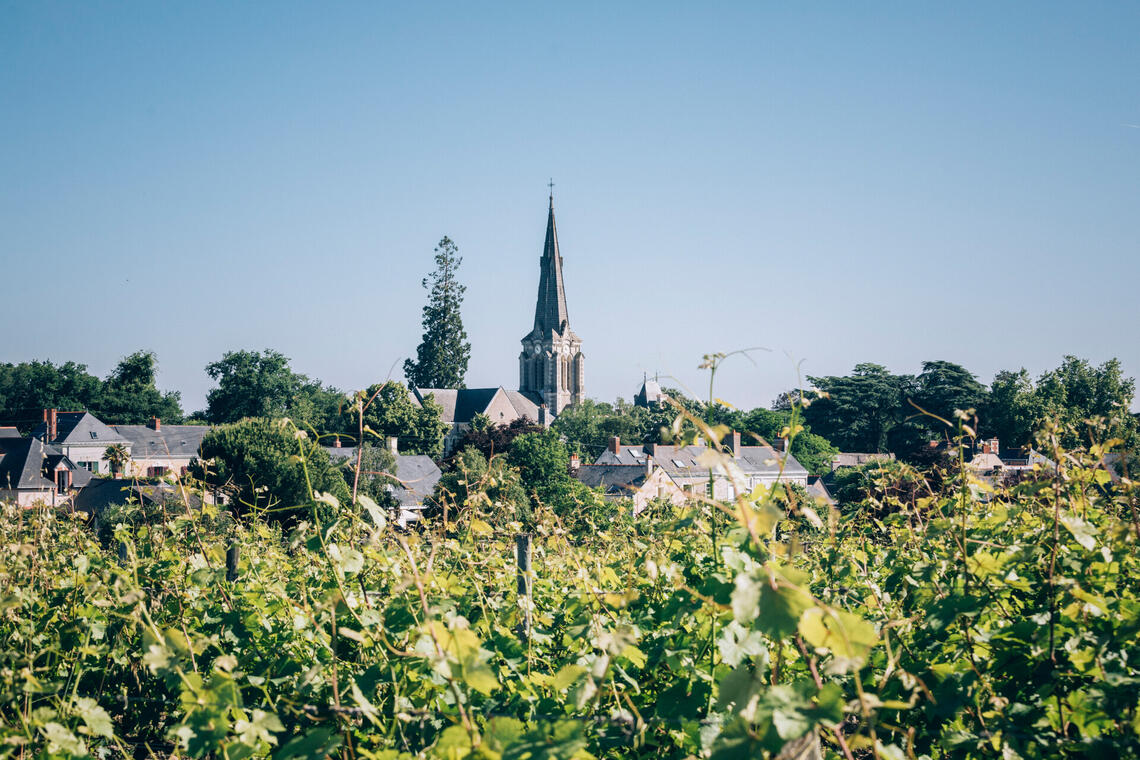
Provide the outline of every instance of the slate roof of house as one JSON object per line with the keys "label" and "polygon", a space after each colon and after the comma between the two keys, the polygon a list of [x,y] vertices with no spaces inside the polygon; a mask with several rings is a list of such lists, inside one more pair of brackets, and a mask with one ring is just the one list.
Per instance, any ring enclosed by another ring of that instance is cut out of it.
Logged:
{"label": "slate roof of house", "polygon": [[840,452],[833,456],[831,463],[832,470],[842,467],[857,467],[869,462],[876,461],[885,461],[895,459],[895,455],[891,453]]}
{"label": "slate roof of house", "polygon": [[52,489],[56,487],[53,479],[45,476],[45,472],[50,473],[61,463],[72,472],[71,481],[73,488],[83,488],[93,477],[86,469],[77,466],[58,449],[35,438],[22,438],[0,437],[0,488],[16,490],[35,490]]}
{"label": "slate roof of house", "polygon": [[[183,506],[183,495],[176,487],[168,483],[142,483],[134,479],[124,478],[103,478],[94,480],[73,497],[72,505],[75,510],[98,514],[109,506],[131,502],[171,503]],[[201,507],[201,499],[187,490],[185,498],[192,508],[196,509]]]}
{"label": "slate roof of house", "polygon": [[193,425],[161,425],[157,431],[146,425],[116,425],[111,427],[127,442],[131,443],[131,457],[137,459],[143,458],[149,455],[155,456],[192,457],[196,455],[203,439],[211,430],[209,426]]}
{"label": "slate roof of house", "polygon": [[[77,412],[57,412],[56,433],[55,439],[47,442],[53,445],[112,444],[125,442],[124,438],[89,412],[81,411]],[[43,439],[47,432],[47,422],[41,422],[32,432],[32,436]]]}
{"label": "slate roof of house", "polygon": [[605,464],[583,465],[579,467],[575,474],[576,478],[585,485],[594,488],[602,488],[605,493],[632,493],[640,489],[648,478],[645,463],[633,465],[627,464]]}
{"label": "slate roof of house", "polygon": [[[400,506],[414,506],[422,504],[426,498],[431,496],[442,474],[440,469],[428,455],[410,455],[398,454],[396,458],[395,477],[401,484],[403,488],[396,488],[394,494]],[[334,461],[351,460],[356,454],[356,446],[323,446]]]}
{"label": "slate roof of house", "polygon": [[20,433],[16,427],[0,427],[0,438],[21,438]]}
{"label": "slate roof of house", "polygon": [[43,466],[46,453],[44,449],[59,453],[36,438],[5,438],[0,439],[0,488],[13,490],[22,489],[41,489],[54,488],[55,483],[43,477]]}
{"label": "slate roof of house", "polygon": [[401,506],[412,506],[421,504],[434,493],[435,487],[441,477],[441,470],[427,455],[398,455],[396,466],[396,477],[404,487],[395,491],[397,500]]}
{"label": "slate roof of house", "polygon": [[816,499],[830,505],[835,505],[836,501],[829,491],[821,478],[817,476],[809,476],[806,487],[807,494]]}
{"label": "slate roof of house", "polygon": [[[782,473],[785,478],[807,478],[808,472],[792,455],[779,453],[769,446],[741,446],[734,460],[745,476],[763,476],[772,477],[780,473],[780,459],[787,456]],[[655,449],[654,460],[672,479],[684,478],[707,477],[708,468],[699,464],[700,458],[708,450],[705,446],[695,445],[682,447],[657,445]],[[643,446],[622,446],[618,455],[607,449],[594,464],[645,464],[645,451]]]}
{"label": "slate roof of house", "polygon": [[418,404],[420,398],[425,398],[430,394],[434,396],[434,402],[442,407],[441,420],[447,424],[470,423],[476,414],[484,413],[499,393],[504,394],[511,405],[519,416],[526,416],[537,422],[539,403],[529,394],[519,391],[507,390],[501,387],[494,388],[452,389],[437,389],[415,388],[413,396]]}

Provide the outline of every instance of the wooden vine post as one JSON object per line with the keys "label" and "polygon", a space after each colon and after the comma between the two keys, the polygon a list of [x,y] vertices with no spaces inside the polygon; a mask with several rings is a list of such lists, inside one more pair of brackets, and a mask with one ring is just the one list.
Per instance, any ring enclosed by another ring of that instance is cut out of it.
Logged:
{"label": "wooden vine post", "polygon": [[522,621],[519,627],[520,638],[525,641],[530,638],[532,627],[532,590],[533,578],[531,556],[531,535],[527,533],[516,534],[517,590],[520,605],[523,615]]}

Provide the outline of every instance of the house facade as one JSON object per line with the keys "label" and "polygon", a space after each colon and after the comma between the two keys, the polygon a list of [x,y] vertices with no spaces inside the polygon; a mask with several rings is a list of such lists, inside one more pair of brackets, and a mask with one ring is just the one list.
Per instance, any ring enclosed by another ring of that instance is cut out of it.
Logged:
{"label": "house facade", "polygon": [[664,469],[656,465],[651,457],[647,457],[644,464],[609,464],[577,465],[576,457],[571,458],[571,474],[584,485],[601,490],[604,497],[611,500],[630,499],[633,504],[633,513],[637,515],[643,511],[655,500],[662,500],[677,505],[683,504],[688,497],[684,490],[678,486]]}
{"label": "house facade", "polygon": [[34,437],[7,436],[0,436],[0,501],[14,502],[22,507],[43,506],[59,506],[71,500],[78,491],[86,486],[92,477],[91,473],[71,460],[57,448],[46,444]]}
{"label": "house facade", "polygon": [[196,456],[201,443],[211,428],[197,425],[162,425],[160,418],[153,418],[145,425],[107,425],[89,412],[66,412],[50,409],[43,412],[43,422],[33,430],[32,436],[58,449],[79,467],[93,474],[111,474],[112,468],[106,456],[107,447],[118,445],[123,447],[130,457],[121,474],[128,477],[162,477],[172,472],[182,474]]}

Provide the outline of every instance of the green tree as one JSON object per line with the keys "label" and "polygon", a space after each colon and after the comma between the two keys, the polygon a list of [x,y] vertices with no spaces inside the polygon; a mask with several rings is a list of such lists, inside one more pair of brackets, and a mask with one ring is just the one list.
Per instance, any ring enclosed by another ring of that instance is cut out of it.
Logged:
{"label": "green tree", "polygon": [[328,432],[334,427],[343,401],[343,394],[331,387],[323,388],[319,382],[291,370],[289,358],[274,350],[268,349],[262,352],[244,350],[227,352],[220,360],[207,365],[206,372],[218,385],[207,393],[206,421],[216,424],[230,423],[249,417],[288,417],[301,426],[312,426],[320,433]]}
{"label": "green tree", "polygon": [[493,424],[478,430],[474,425],[455,443],[455,450],[459,451],[471,447],[477,449],[488,459],[499,454],[504,454],[510,451],[511,445],[518,436],[529,433],[543,432],[544,428],[526,417],[520,417],[505,425]]}
{"label": "green tree", "polygon": [[1036,394],[1034,382],[1026,370],[1022,368],[1017,371],[999,371],[991,384],[990,391],[979,415],[979,433],[983,438],[997,437],[1005,446],[1020,447],[1031,444],[1033,434],[1044,417],[1044,410],[1040,399]]}
{"label": "green tree", "polygon": [[470,356],[470,347],[460,314],[465,288],[455,276],[462,261],[455,243],[445,236],[435,249],[436,270],[422,281],[422,286],[431,291],[428,302],[423,309],[422,324],[424,331],[422,341],[418,347],[416,359],[405,360],[404,369],[409,385],[422,388],[465,388],[464,379]]}
{"label": "green tree", "polygon": [[49,361],[34,361],[15,364],[0,364],[0,424],[14,425],[26,434],[42,420],[42,410],[48,408],[64,410],[82,410],[95,409],[102,390],[102,382],[87,371],[86,365],[69,361],[56,365]]}
{"label": "green tree", "polygon": [[223,490],[230,495],[236,512],[268,509],[271,516],[305,519],[313,502],[311,491],[332,494],[344,505],[351,497],[342,475],[331,462],[328,453],[308,435],[285,420],[259,417],[219,426],[206,435],[200,447],[200,458],[195,474],[207,483]]}
{"label": "green tree", "polygon": [[891,450],[892,440],[905,437],[899,434],[906,433],[906,419],[914,409],[904,406],[906,399],[915,395],[915,380],[912,376],[894,375],[880,365],[869,363],[857,364],[850,376],[808,377],[817,390],[827,393],[827,397],[816,398],[804,411],[805,420],[813,430],[844,450],[851,451],[882,452]]}
{"label": "green tree", "polygon": [[130,455],[126,447],[122,443],[117,443],[106,447],[103,457],[107,460],[110,467],[112,476],[117,477],[123,470],[127,462],[130,462]]}
{"label": "green tree", "polygon": [[[971,409],[978,410],[984,404],[987,394],[986,388],[976,380],[974,375],[960,365],[946,361],[924,361],[915,388],[915,402],[926,411],[939,416],[948,421],[954,422],[956,410],[965,411]],[[945,426],[927,418],[926,425],[936,430],[942,430]]]}
{"label": "green tree", "polygon": [[526,433],[515,438],[511,444],[508,462],[519,470],[523,487],[539,501],[558,511],[569,489],[571,478],[568,471],[569,455],[566,447],[560,440],[557,432],[550,430],[540,432]]}
{"label": "green tree", "polygon": [[1067,354],[1058,368],[1044,373],[1037,381],[1036,395],[1046,417],[1058,419],[1071,431],[1064,436],[1063,443],[1070,447],[1091,442],[1084,421],[1091,417],[1104,418],[1109,436],[1131,440],[1136,434],[1136,421],[1130,410],[1135,391],[1135,379],[1124,377],[1120,362],[1114,358],[1095,368],[1086,360]]}
{"label": "green tree", "polygon": [[[381,384],[374,384],[361,394],[364,406],[363,421],[365,428],[365,441],[370,436],[382,438],[397,437],[401,452],[409,454],[424,454],[437,458],[442,451],[443,441],[449,426],[441,420],[443,408],[436,404],[431,394],[424,397],[422,404],[417,404],[402,383],[389,381]],[[356,437],[360,429],[359,410],[353,405],[346,405],[342,411],[337,430],[344,435]]]}
{"label": "green tree", "polygon": [[153,351],[140,350],[123,358],[104,382],[98,405],[98,416],[105,422],[111,424],[141,424],[153,417],[172,423],[180,423],[183,417],[180,392],[162,392],[156,387],[157,360]]}

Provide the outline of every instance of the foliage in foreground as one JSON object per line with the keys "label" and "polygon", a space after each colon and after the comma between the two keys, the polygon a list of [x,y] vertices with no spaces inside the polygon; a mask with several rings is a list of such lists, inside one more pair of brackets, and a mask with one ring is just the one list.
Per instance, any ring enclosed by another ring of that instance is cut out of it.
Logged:
{"label": "foliage in foreground", "polygon": [[[1099,467],[1099,449],[1086,458],[1051,449],[1060,471],[998,492],[958,470],[943,474],[939,490],[901,501],[884,488],[861,513],[820,515],[780,487],[753,492],[732,505],[695,504],[613,522],[612,530],[568,536],[549,512],[537,512],[531,600],[516,590],[513,526],[486,522],[489,498],[433,532],[401,534],[386,526],[383,511],[364,498],[360,514],[321,496],[340,519],[318,530],[308,522],[285,534],[265,523],[224,521],[213,507],[123,522],[107,546],[70,515],[5,508],[0,542],[0,754],[38,757],[131,756],[354,758],[764,757],[798,742],[816,742],[832,757],[1136,757],[1140,727],[1140,575],[1135,486]],[[240,549],[239,575],[227,581],[225,554],[231,543]]]}

